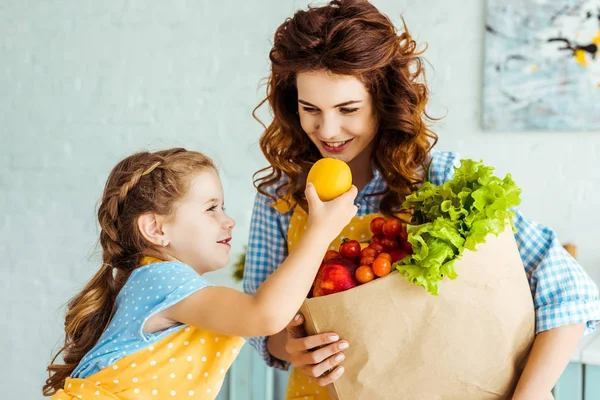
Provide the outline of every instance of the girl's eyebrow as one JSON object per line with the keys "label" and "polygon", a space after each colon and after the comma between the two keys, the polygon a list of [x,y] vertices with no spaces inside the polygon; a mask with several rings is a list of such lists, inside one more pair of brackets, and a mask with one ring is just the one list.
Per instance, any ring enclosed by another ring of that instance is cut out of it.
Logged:
{"label": "girl's eyebrow", "polygon": [[[335,105],[334,108],[346,106],[348,105],[362,102],[362,100],[352,100],[345,102]],[[316,108],[318,108],[310,103],[300,99],[298,99],[298,102],[305,105]]]}
{"label": "girl's eyebrow", "polygon": [[208,200],[203,204],[206,204],[214,202],[219,202],[220,200],[216,198],[212,198]]}

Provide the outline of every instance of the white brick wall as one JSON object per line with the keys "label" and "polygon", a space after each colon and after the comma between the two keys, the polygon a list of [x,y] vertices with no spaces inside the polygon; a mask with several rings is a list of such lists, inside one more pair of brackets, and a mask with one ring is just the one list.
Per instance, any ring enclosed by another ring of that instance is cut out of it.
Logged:
{"label": "white brick wall", "polygon": [[[268,53],[274,28],[297,8],[304,7],[305,1],[263,0],[256,2],[230,0],[150,2],[130,0],[0,1],[0,169],[0,253],[4,259],[0,298],[6,327],[0,337],[0,393],[22,399],[38,399],[52,350],[61,343],[63,306],[97,266],[95,208],[109,170],[120,158],[136,150],[183,146],[207,152],[221,165],[229,212],[239,223],[234,233],[233,254],[237,254],[245,243],[254,192],[250,176],[265,163],[256,144],[262,128],[251,118],[251,111],[265,92],[259,84],[268,72]],[[599,222],[600,169],[594,167],[600,151],[599,133],[538,133],[490,134],[480,130],[484,6],[482,1],[445,2],[430,0],[382,0],[373,2],[397,22],[402,12],[415,37],[429,43],[428,59],[436,71],[429,74],[432,91],[431,111],[434,115],[449,114],[438,127],[441,149],[451,149],[498,166],[499,173],[510,171],[525,190],[523,209],[530,217],[549,223],[565,239],[578,244],[582,263],[595,277],[600,275],[594,235]],[[213,281],[238,287],[229,279],[231,268],[212,274]]]}

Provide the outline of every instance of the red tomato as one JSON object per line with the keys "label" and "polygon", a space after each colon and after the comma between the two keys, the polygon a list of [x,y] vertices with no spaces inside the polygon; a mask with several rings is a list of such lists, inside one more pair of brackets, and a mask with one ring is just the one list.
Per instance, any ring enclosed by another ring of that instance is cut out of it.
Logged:
{"label": "red tomato", "polygon": [[375,217],[370,223],[370,229],[374,235],[379,235],[383,234],[382,228],[386,220],[384,218],[380,217]]}
{"label": "red tomato", "polygon": [[399,238],[401,242],[403,242],[407,241],[408,237],[408,234],[405,229],[403,225],[403,229],[399,235]]}
{"label": "red tomato", "polygon": [[371,238],[370,243],[381,243],[381,240],[386,237],[383,235],[376,235]]}
{"label": "red tomato", "polygon": [[356,270],[355,277],[357,281],[361,284],[362,284],[366,283],[375,279],[375,276],[371,267],[370,266],[362,265]]}
{"label": "red tomato", "polygon": [[403,230],[402,224],[400,220],[396,218],[388,218],[390,219],[386,220],[382,228],[383,234],[388,237],[395,237],[399,235],[400,235]]}
{"label": "red tomato", "polygon": [[367,247],[363,249],[362,248],[361,257],[370,257],[368,256],[375,258],[379,254],[377,250],[371,247]]}
{"label": "red tomato", "polygon": [[391,264],[392,261],[392,258],[390,254],[388,253],[382,253],[377,257],[385,258],[389,260]]}
{"label": "red tomato", "polygon": [[381,277],[385,276],[391,272],[391,263],[387,258],[383,257],[377,257],[373,263],[372,266],[373,272],[376,276]]}
{"label": "red tomato", "polygon": [[392,263],[394,263],[401,260],[412,253],[411,251],[410,253],[403,249],[399,249],[397,250],[393,250],[389,253],[392,259]]}
{"label": "red tomato", "polygon": [[359,257],[361,252],[361,248],[359,242],[355,240],[349,240],[342,243],[340,247],[340,251],[339,252],[342,257],[349,259],[355,259]]}
{"label": "red tomato", "polygon": [[385,250],[384,246],[380,243],[372,243],[367,247],[370,248],[375,249],[379,253],[383,252]]}
{"label": "red tomato", "polygon": [[385,251],[396,249],[400,247],[396,239],[394,238],[386,237],[381,241],[381,245],[383,246]]}
{"label": "red tomato", "polygon": [[365,257],[361,257],[360,261],[360,265],[363,266],[369,266],[374,262],[375,258],[376,257],[367,256]]}

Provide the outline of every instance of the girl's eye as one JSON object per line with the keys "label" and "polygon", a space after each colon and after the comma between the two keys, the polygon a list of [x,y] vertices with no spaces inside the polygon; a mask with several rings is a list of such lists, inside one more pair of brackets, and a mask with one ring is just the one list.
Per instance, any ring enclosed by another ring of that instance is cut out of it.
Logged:
{"label": "girl's eye", "polygon": [[215,206],[211,206],[207,211],[211,211],[211,212],[216,210],[217,206],[218,205],[213,205]]}
{"label": "girl's eye", "polygon": [[347,114],[345,115],[351,114],[359,110],[357,109],[359,108],[340,108],[340,112],[343,114]]}
{"label": "girl's eye", "polygon": [[302,107],[302,109],[306,112],[310,113],[314,113],[318,112],[318,109],[311,107]]}

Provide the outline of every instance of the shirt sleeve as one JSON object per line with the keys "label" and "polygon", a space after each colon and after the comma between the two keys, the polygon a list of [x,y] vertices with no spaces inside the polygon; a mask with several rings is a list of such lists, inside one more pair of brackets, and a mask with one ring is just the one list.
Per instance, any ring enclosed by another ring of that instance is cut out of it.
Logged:
{"label": "shirt sleeve", "polygon": [[[249,294],[254,294],[262,283],[274,272],[287,256],[287,230],[290,215],[282,214],[270,205],[270,199],[261,193],[257,193],[252,213],[243,282],[243,290]],[[267,336],[249,338],[249,343],[254,347],[269,366],[284,370],[288,370],[289,364],[272,356],[267,350],[266,342]]]}
{"label": "shirt sleeve", "polygon": [[600,319],[600,305],[597,286],[581,266],[561,245],[554,231],[538,223],[526,220],[518,211],[514,222],[517,232],[515,236],[528,278],[536,310],[536,333],[566,325],[583,323],[586,325],[584,335],[592,332]]}
{"label": "shirt sleeve", "polygon": [[[586,324],[584,334],[592,332],[600,319],[600,304],[597,286],[581,266],[562,246],[555,232],[542,224],[525,219],[518,210],[513,210],[516,214],[514,224],[517,231],[515,237],[528,279],[534,303],[536,316],[536,333],[566,325],[582,323]],[[429,170],[429,179],[434,184],[439,185],[453,178],[454,166],[460,165],[460,157],[454,152],[435,152]]]}

